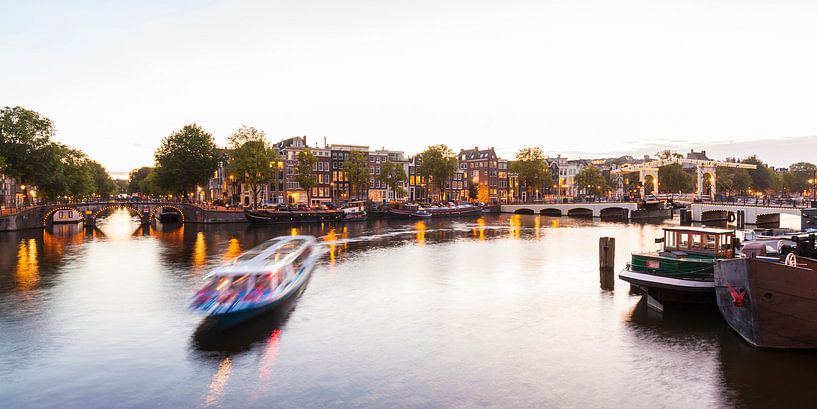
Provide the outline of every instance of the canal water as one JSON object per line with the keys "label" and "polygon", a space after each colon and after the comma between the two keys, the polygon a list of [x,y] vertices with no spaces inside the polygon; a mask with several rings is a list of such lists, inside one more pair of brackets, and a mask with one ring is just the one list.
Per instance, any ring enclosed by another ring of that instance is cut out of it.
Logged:
{"label": "canal water", "polygon": [[[624,281],[616,280],[613,292],[599,289],[598,237],[616,237],[616,268],[623,268],[631,251],[654,248],[661,226],[524,215],[487,215],[476,220],[378,221],[338,226],[320,225],[291,228],[242,225],[165,225],[142,227],[126,213],[119,211],[100,223],[96,230],[60,225],[43,230],[0,234],[0,401],[3,408],[139,408],[143,407],[352,408],[549,408],[698,408],[721,407],[804,408],[817,406],[817,353],[761,351],[747,345],[727,327],[714,308],[659,315],[649,311]],[[188,310],[188,302],[209,269],[273,236],[312,233],[325,243],[326,253],[303,294],[284,310],[220,335],[199,326],[201,318]]]}

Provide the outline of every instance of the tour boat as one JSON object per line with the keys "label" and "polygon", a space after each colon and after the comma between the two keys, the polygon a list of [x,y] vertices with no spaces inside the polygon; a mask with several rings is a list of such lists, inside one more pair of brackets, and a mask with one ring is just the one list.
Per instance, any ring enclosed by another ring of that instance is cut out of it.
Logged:
{"label": "tour boat", "polygon": [[299,290],[307,281],[321,252],[315,238],[311,236],[284,236],[270,240],[215,269],[206,276],[207,282],[195,295],[191,306],[195,311],[206,314],[208,319],[213,320],[221,328],[231,327],[263,313],[274,310]]}
{"label": "tour boat", "polygon": [[627,266],[618,277],[645,291],[652,300],[651,305],[663,310],[663,304],[715,304],[714,266],[720,260],[734,258],[734,231],[723,229],[684,227],[663,228],[664,236],[655,240],[663,245],[660,251],[633,253]]}
{"label": "tour boat", "polygon": [[817,268],[817,260],[796,256],[793,252],[781,257],[768,257],[760,256],[719,261],[714,269],[716,299],[721,314],[730,327],[753,346],[764,348],[784,348],[813,349],[817,348]]}
{"label": "tour boat", "polygon": [[343,215],[342,211],[332,210],[314,210],[292,211],[287,210],[245,209],[244,212],[246,218],[250,223],[259,224],[281,224],[304,223],[314,223],[340,221]]}
{"label": "tour boat", "polygon": [[365,202],[361,201],[355,201],[350,203],[340,210],[343,214],[342,219],[344,221],[363,221],[367,220],[368,215],[365,206]]}

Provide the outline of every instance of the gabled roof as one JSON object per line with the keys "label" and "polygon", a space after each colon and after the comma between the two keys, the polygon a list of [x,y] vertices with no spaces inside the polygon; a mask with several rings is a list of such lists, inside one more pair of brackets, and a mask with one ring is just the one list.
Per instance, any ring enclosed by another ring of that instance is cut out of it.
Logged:
{"label": "gabled roof", "polygon": [[471,160],[486,159],[490,158],[492,153],[495,155],[493,146],[492,148],[480,150],[478,147],[474,147],[474,149],[462,150],[460,152],[457,156],[459,160],[463,160],[463,155],[465,155],[465,160]]}

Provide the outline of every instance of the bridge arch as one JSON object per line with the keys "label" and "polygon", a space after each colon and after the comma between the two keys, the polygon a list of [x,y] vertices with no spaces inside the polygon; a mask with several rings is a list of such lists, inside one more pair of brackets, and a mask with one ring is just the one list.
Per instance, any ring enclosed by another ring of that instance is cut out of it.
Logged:
{"label": "bridge arch", "polygon": [[78,212],[82,217],[84,215],[83,211],[75,207],[69,206],[58,206],[45,213],[42,219],[42,226],[46,228],[48,223],[56,212],[61,211],[69,210]]}
{"label": "bridge arch", "polygon": [[627,219],[628,213],[628,209],[621,207],[608,207],[606,208],[602,208],[599,213],[600,218],[620,219]]}
{"label": "bridge arch", "polygon": [[540,210],[540,215],[554,217],[560,217],[562,216],[562,212],[560,209],[554,208],[545,208]]}
{"label": "bridge arch", "polygon": [[592,218],[593,216],[593,210],[588,208],[578,207],[580,208],[573,208],[568,210],[567,214],[569,217]]}
{"label": "bridge arch", "polygon": [[163,209],[168,208],[173,210],[179,214],[179,221],[184,224],[185,220],[185,215],[181,208],[177,206],[173,205],[165,204],[160,204],[155,207],[149,216],[149,220],[153,220],[153,219],[157,218],[159,212]]}
{"label": "bridge arch", "polygon": [[526,208],[522,208],[520,209],[516,209],[514,212],[514,214],[527,214],[532,215],[536,213],[531,209]]}
{"label": "bridge arch", "polygon": [[141,214],[138,209],[130,205],[117,203],[113,204],[106,205],[96,210],[92,215],[94,221],[101,215],[105,214],[111,211],[118,208],[123,208],[129,210],[132,215],[136,215],[141,217]]}

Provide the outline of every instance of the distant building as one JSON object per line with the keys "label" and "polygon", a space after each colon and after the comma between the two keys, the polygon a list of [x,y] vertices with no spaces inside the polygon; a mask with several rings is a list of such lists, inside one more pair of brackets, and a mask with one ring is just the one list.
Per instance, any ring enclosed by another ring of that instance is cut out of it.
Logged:
{"label": "distant building", "polygon": [[15,179],[0,173],[0,207],[5,208],[12,208],[23,202],[21,200],[22,196],[18,191],[18,185]]}
{"label": "distant building", "polygon": [[507,162],[505,162],[506,169],[503,172],[505,176],[504,187],[500,189],[499,176],[499,160],[493,147],[481,150],[477,146],[472,149],[462,149],[456,157],[461,165],[465,163],[464,169],[468,179],[468,183],[477,186],[478,200],[488,203],[498,203],[503,198],[507,201]]}
{"label": "distant building", "polygon": [[333,199],[332,171],[331,166],[331,150],[326,148],[310,148],[311,152],[316,158],[316,162],[313,168],[313,172],[316,182],[315,186],[312,187],[311,198],[311,204],[326,203],[331,203]]}
{"label": "distant building", "polygon": [[332,181],[334,188],[334,199],[343,201],[353,199],[364,199],[368,197],[368,186],[358,186],[353,193],[347,173],[344,168],[344,163],[350,159],[351,152],[356,151],[363,153],[365,162],[368,163],[369,146],[331,144],[328,148],[331,152],[332,176]]}

